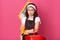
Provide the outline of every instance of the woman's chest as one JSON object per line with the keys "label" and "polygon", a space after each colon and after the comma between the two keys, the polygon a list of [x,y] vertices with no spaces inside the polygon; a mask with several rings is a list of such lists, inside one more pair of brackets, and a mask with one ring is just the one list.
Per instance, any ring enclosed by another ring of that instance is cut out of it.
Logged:
{"label": "woman's chest", "polygon": [[30,29],[34,28],[35,24],[36,23],[32,20],[27,20],[25,23],[26,29]]}

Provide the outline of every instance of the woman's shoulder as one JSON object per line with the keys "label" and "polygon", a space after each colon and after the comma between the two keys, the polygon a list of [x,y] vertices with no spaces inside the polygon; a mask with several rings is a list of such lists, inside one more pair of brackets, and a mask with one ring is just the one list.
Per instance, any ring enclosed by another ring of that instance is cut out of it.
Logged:
{"label": "woman's shoulder", "polygon": [[23,17],[22,20],[25,20],[26,18],[27,17]]}
{"label": "woman's shoulder", "polygon": [[27,17],[23,17],[21,22],[23,23],[21,24],[25,24],[26,18]]}
{"label": "woman's shoulder", "polygon": [[36,17],[35,20],[35,22],[40,22],[41,25],[41,21],[40,17]]}
{"label": "woman's shoulder", "polygon": [[36,19],[40,19],[39,15],[38,17],[34,18]]}

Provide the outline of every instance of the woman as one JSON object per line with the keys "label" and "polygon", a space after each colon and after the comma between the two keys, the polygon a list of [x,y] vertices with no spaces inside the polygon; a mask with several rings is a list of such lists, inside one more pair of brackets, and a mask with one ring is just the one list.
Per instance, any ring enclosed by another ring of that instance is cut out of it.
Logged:
{"label": "woman", "polygon": [[26,17],[23,18],[21,22],[21,30],[22,28],[21,35],[23,36],[23,40],[25,40],[24,37],[26,36],[33,35],[33,34],[37,35],[38,33],[39,24],[41,24],[40,18],[38,17],[37,10],[37,6],[35,4],[31,3],[30,3],[26,6],[26,10],[25,15]]}

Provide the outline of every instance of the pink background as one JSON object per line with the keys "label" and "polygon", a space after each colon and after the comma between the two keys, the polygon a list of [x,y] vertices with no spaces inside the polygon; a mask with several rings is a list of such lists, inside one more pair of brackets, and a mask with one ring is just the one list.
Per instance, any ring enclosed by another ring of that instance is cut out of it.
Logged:
{"label": "pink background", "polygon": [[[28,0],[0,0],[0,40],[20,40],[19,36],[20,32],[19,30],[20,26],[20,20],[18,19],[18,15],[20,11],[23,7],[24,5],[27,1]],[[59,9],[60,5],[59,1],[60,2],[59,0],[58,0],[31,0],[31,2],[35,3],[37,5],[38,9],[38,13],[41,19],[42,24],[40,25],[39,32],[37,32],[41,35],[45,36],[47,39],[48,40],[60,40],[60,10],[59,12],[60,8]]]}

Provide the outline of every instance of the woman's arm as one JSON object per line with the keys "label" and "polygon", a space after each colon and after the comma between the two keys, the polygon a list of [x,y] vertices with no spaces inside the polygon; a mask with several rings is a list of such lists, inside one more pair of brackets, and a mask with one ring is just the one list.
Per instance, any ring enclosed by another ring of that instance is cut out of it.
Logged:
{"label": "woman's arm", "polygon": [[35,21],[35,25],[34,30],[35,33],[38,32],[38,29],[41,23],[40,17],[36,17]]}
{"label": "woman's arm", "polygon": [[29,29],[31,30],[26,30],[23,32],[27,32],[29,35],[29,33],[33,33],[33,29]]}
{"label": "woman's arm", "polygon": [[38,32],[39,24],[39,22],[36,22],[35,25],[34,31],[35,33]]}

